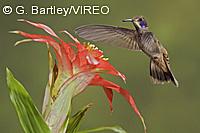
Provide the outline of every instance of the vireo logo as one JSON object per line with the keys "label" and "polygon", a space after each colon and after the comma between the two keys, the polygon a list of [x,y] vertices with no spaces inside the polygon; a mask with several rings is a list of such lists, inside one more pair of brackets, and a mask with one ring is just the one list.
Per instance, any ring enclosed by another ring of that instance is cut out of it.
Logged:
{"label": "vireo logo", "polygon": [[60,15],[65,16],[74,14],[75,15],[105,15],[109,14],[110,10],[111,9],[107,6],[99,6],[95,5],[91,6],[87,5],[89,6],[77,6],[61,7],[54,6],[46,7],[35,6],[37,5],[33,6],[32,5],[31,12],[32,10],[31,14],[34,15]]}

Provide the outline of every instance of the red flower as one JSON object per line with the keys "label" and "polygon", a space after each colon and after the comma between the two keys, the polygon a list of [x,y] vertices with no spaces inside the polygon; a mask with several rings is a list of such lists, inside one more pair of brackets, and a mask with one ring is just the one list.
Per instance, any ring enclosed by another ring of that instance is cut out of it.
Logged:
{"label": "red flower", "polygon": [[[45,31],[51,35],[32,34],[21,31],[15,31],[11,33],[17,33],[29,39],[27,39],[23,40],[16,43],[16,45],[20,43],[30,41],[34,41],[38,42],[45,43],[53,47],[58,62],[57,67],[58,65],[58,75],[60,74],[64,74],[66,79],[68,79],[79,73],[85,72],[89,71],[94,73],[94,78],[87,84],[89,85],[100,86],[104,88],[104,91],[109,101],[111,111],[112,110],[113,90],[121,94],[128,102],[142,121],[145,130],[146,132],[146,127],[144,121],[144,120],[137,107],[135,103],[133,98],[127,90],[125,90],[116,84],[110,81],[106,80],[100,76],[100,73],[105,72],[121,78],[125,81],[125,76],[118,71],[109,63],[107,58],[104,58],[103,52],[99,50],[98,49],[98,48],[91,44],[83,44],[81,43],[69,33],[66,31],[61,31],[69,35],[75,42],[76,43],[66,43],[55,34],[54,31],[47,26],[43,24],[38,23],[34,23],[26,20],[20,19],[19,21],[25,22],[30,24]],[[80,91],[76,93],[78,94],[83,91]],[[73,51],[75,47],[76,51]]]}

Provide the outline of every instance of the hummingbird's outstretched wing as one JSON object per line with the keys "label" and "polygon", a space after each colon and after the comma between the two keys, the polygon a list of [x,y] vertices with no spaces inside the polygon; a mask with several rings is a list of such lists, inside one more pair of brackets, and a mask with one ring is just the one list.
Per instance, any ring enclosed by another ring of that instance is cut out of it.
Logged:
{"label": "hummingbird's outstretched wing", "polygon": [[88,40],[96,42],[100,42],[115,46],[126,48],[131,50],[140,51],[140,49],[137,42],[137,32],[134,30],[118,27],[113,26],[99,25],[86,25],[79,27],[75,29],[75,33],[80,37],[85,39]]}

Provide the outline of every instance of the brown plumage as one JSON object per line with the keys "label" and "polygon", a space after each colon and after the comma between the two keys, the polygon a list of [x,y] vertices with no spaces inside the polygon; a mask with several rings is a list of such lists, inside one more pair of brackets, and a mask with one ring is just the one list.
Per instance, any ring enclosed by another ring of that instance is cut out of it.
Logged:
{"label": "brown plumage", "polygon": [[122,21],[125,22],[132,22],[135,27],[135,30],[133,30],[125,28],[113,26],[103,25],[87,25],[79,27],[75,30],[76,34],[84,39],[96,42],[100,42],[119,47],[126,48],[130,50],[137,51],[141,51],[145,53],[149,58],[150,56],[150,75],[152,78],[154,83],[157,84],[172,81],[178,88],[178,82],[172,72],[169,63],[169,59],[167,51],[158,40],[153,33],[149,31],[147,23],[144,18],[145,17],[139,16],[141,17],[136,17],[132,19],[127,19]]}

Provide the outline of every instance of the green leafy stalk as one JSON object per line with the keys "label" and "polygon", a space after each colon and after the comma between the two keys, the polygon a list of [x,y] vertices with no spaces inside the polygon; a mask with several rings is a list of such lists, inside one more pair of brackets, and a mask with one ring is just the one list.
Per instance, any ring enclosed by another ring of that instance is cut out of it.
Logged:
{"label": "green leafy stalk", "polygon": [[14,106],[21,124],[23,129],[25,133],[51,133],[50,129],[49,128],[43,119],[42,116],[34,104],[30,96],[23,86],[16,80],[8,68],[7,69],[7,84],[9,89],[11,102]]}
{"label": "green leafy stalk", "polygon": [[[89,83],[93,78],[94,77],[94,73],[90,72],[83,72],[76,75],[71,78],[67,79],[60,87],[59,85],[60,90],[55,101],[52,104],[51,109],[47,117],[47,120],[46,120],[49,126],[52,130],[52,132],[57,133],[62,133],[66,131],[67,127],[66,121],[68,121],[67,114],[69,117],[68,113],[70,112],[71,104],[72,99],[75,92],[75,91],[79,90],[83,90]],[[63,125],[66,125],[65,129],[64,127],[63,129]],[[57,87],[56,85],[55,87]]]}
{"label": "green leafy stalk", "polygon": [[127,133],[125,130],[118,126],[115,126],[111,127],[101,127],[87,130],[83,131],[76,132],[79,133],[90,133],[102,131],[109,130],[113,131],[117,133]]}
{"label": "green leafy stalk", "polygon": [[92,104],[88,104],[88,105],[83,108],[83,109],[79,111],[73,116],[72,115],[72,119],[71,117],[69,123],[67,130],[67,132],[65,133],[76,133],[78,130],[80,126],[80,122],[85,115],[86,111],[90,108]]}
{"label": "green leafy stalk", "polygon": [[51,109],[51,104],[53,101],[53,100],[51,96],[51,92],[54,85],[55,81],[57,77],[58,72],[57,70],[57,66],[54,62],[52,57],[48,44],[47,46],[48,50],[48,54],[49,68],[49,79],[46,86],[45,93],[43,101],[42,110],[42,114],[45,120],[46,120],[47,116]]}

